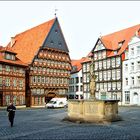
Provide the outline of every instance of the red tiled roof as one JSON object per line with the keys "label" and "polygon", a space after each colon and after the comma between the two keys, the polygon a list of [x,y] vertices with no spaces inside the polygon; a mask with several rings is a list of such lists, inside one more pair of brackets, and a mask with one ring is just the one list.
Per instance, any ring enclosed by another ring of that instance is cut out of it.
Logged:
{"label": "red tiled roof", "polygon": [[13,48],[7,47],[1,47],[0,50],[0,52],[8,52],[14,54],[18,54],[11,49]]}
{"label": "red tiled roof", "polygon": [[[39,49],[42,45],[47,36],[50,31],[51,28],[55,21],[55,19],[53,19],[49,21],[39,25],[26,31],[16,35],[14,38],[15,42],[12,47],[13,50],[17,53],[17,57],[24,62],[28,64],[30,64],[32,61],[34,57],[37,53]],[[10,43],[7,45],[10,46]]]}
{"label": "red tiled roof", "polygon": [[84,61],[81,62],[83,63],[90,62],[92,60],[88,57],[87,56],[84,60]]}
{"label": "red tiled roof", "polygon": [[[101,40],[107,50],[108,49],[114,51],[114,50],[118,50],[118,54],[116,55],[119,55],[123,53],[127,47],[129,42],[131,39],[136,33],[137,30],[139,35],[140,24],[137,25],[132,27],[130,27],[126,29],[121,30],[117,32],[115,32],[111,34],[106,35],[101,37]],[[123,42],[124,40],[124,42],[121,47],[119,47],[119,43],[122,42]]]}
{"label": "red tiled roof", "polygon": [[76,66],[77,69],[74,71],[72,71],[72,73],[79,72],[82,68],[82,64],[81,64],[86,58],[87,57],[83,57],[79,60],[71,60],[71,65],[73,66],[71,67]]}
{"label": "red tiled roof", "polygon": [[11,64],[14,65],[24,66],[24,67],[28,65],[24,63],[16,57],[16,60],[15,61],[11,60],[9,60],[5,59],[2,53],[1,52],[5,51],[8,52],[15,54],[16,53],[12,51],[11,48],[1,47],[3,48],[0,48],[0,62],[5,63]]}

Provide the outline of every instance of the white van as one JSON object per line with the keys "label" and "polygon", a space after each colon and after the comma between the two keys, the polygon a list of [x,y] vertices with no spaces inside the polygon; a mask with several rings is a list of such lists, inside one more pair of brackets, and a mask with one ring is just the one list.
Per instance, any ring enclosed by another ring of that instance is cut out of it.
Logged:
{"label": "white van", "polygon": [[46,105],[47,108],[58,108],[67,107],[67,98],[52,98]]}

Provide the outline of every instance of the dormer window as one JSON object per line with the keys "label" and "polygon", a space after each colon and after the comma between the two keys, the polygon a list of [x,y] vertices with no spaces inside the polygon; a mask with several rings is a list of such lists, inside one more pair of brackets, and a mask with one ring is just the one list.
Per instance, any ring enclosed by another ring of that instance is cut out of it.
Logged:
{"label": "dormer window", "polygon": [[122,40],[124,41],[118,42],[118,46],[121,47],[125,41],[126,40]]}
{"label": "dormer window", "polygon": [[58,33],[58,30],[56,28],[55,33]]}
{"label": "dormer window", "polygon": [[15,60],[15,55],[14,54],[6,53],[5,54],[5,59],[10,60]]}
{"label": "dormer window", "polygon": [[60,48],[62,45],[61,43],[58,44]]}
{"label": "dormer window", "polygon": [[53,41],[50,42],[52,46],[54,43]]}
{"label": "dormer window", "polygon": [[117,51],[114,51],[114,55],[117,55]]}
{"label": "dormer window", "polygon": [[74,65],[72,68],[73,71],[76,71],[77,69],[76,65],[75,67]]}

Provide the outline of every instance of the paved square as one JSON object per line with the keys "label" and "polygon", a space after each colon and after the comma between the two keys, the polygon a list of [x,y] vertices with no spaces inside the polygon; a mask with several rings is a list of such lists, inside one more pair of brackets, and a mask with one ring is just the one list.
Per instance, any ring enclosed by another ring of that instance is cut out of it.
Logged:
{"label": "paved square", "polygon": [[97,124],[91,124],[87,123],[77,124],[79,123],[65,122],[61,120],[67,115],[67,109],[48,109],[44,108],[40,109],[17,109],[15,118],[14,127],[12,128],[10,127],[7,116],[7,112],[4,110],[0,110],[0,139],[54,139],[106,139],[119,139],[123,140],[134,139],[140,139],[140,107],[119,107],[119,114],[123,117],[123,121],[115,122],[111,124],[103,124],[105,125]]}

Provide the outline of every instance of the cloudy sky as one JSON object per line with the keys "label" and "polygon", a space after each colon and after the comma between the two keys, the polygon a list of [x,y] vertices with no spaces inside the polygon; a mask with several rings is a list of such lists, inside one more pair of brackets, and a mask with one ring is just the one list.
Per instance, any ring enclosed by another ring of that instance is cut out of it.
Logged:
{"label": "cloudy sky", "polygon": [[57,14],[58,19],[60,23],[63,33],[69,49],[71,58],[74,59],[78,59],[82,57],[87,55],[94,46],[98,37],[101,35],[105,35],[125,28],[133,26],[140,23],[140,11],[139,13],[140,2],[138,1],[81,1],[0,1],[0,45],[4,46],[10,41],[10,37],[14,36],[19,33],[38,25],[51,19],[55,17],[54,14],[55,8],[58,9]]}

